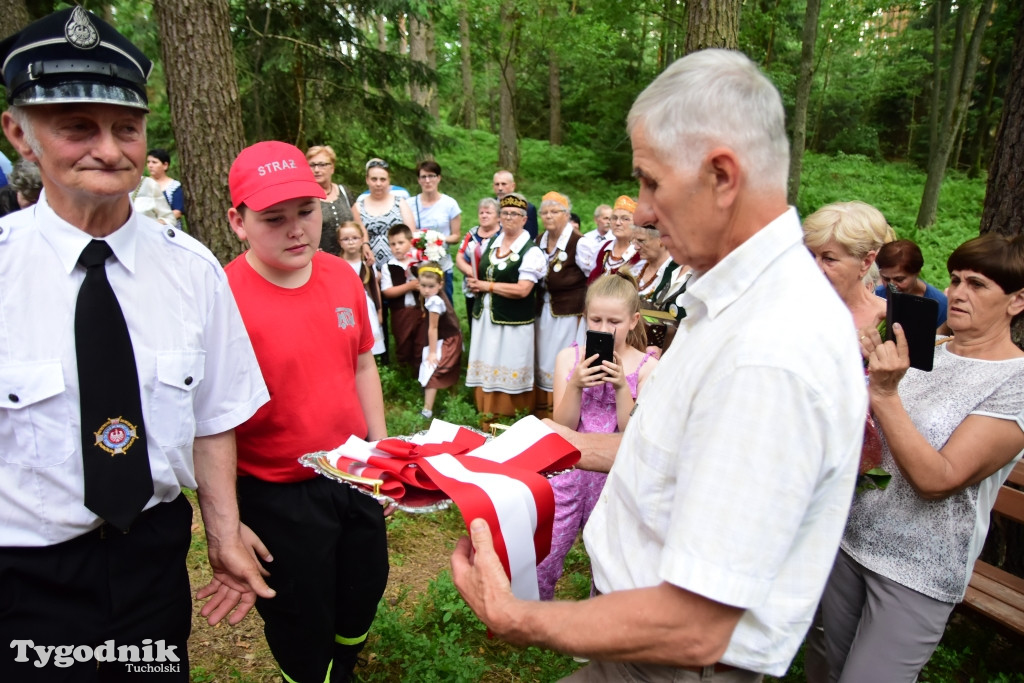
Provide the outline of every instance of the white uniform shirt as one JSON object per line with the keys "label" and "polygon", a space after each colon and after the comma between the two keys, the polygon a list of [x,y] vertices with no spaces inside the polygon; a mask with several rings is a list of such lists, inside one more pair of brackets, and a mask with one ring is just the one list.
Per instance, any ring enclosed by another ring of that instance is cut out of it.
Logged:
{"label": "white uniform shirt", "polygon": [[776,676],[783,675],[805,635],[835,556],[855,483],[867,404],[863,373],[851,316],[804,248],[796,213],[792,208],[741,245],[709,271],[690,280],[683,304],[688,312],[673,343],[644,386],[605,487],[584,534],[597,588],[603,592],[653,586],[665,581],[719,602],[745,609],[721,661]]}
{"label": "white uniform shirt", "polygon": [[[0,546],[45,546],[68,540],[99,526],[103,522],[84,506],[78,378],[74,333],[75,306],[85,269],[76,265],[79,254],[92,237],[59,218],[48,205],[44,192],[35,206],[0,219],[0,475]],[[222,268],[206,247],[182,232],[133,213],[122,227],[106,238],[117,259],[107,260],[106,273],[124,314],[131,335],[138,372],[154,493],[146,508],[175,499],[182,487],[196,488],[191,446],[194,438],[226,432],[249,418],[270,398]]]}
{"label": "white uniform shirt", "polygon": [[592,271],[596,264],[596,256],[600,249],[606,242],[614,240],[614,236],[610,230],[602,236],[596,229],[584,234],[577,244],[577,263],[587,276]]}

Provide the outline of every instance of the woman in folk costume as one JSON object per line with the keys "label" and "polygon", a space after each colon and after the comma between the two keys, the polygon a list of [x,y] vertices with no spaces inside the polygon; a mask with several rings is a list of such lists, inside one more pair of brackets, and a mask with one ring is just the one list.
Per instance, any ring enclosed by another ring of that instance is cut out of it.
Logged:
{"label": "woman in folk costume", "polygon": [[567,196],[557,192],[548,192],[542,199],[539,212],[545,230],[539,239],[539,247],[547,258],[547,268],[538,293],[539,312],[536,323],[536,369],[535,373],[536,397],[535,414],[539,417],[551,417],[555,359],[560,350],[568,347],[578,336],[585,302],[587,277],[589,273],[577,248],[581,236],[569,223],[571,205]]}
{"label": "woman in folk costume", "polygon": [[640,256],[632,242],[633,236],[633,214],[637,206],[636,201],[627,196],[620,196],[615,201],[612,213],[612,227],[611,231],[614,239],[603,244],[597,254],[594,267],[588,278],[588,284],[592,283],[601,275],[614,273],[625,266],[628,270],[640,262]]}
{"label": "woman in folk costume", "polygon": [[527,202],[521,194],[509,194],[501,199],[499,215],[502,230],[484,244],[480,263],[473,269],[480,277],[466,277],[467,286],[474,294],[472,330],[466,385],[475,388],[476,407],[479,412],[513,417],[517,411],[532,411],[534,404],[534,325],[536,310],[534,286],[545,274],[546,260],[524,229],[527,217]]}

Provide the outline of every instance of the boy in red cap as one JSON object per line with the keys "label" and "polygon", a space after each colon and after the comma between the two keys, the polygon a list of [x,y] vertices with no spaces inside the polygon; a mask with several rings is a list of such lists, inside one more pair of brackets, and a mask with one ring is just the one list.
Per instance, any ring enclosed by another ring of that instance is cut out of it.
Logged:
{"label": "boy in red cap", "polygon": [[373,342],[362,284],[349,265],[333,255],[318,251],[322,222],[320,200],[325,197],[300,149],[282,142],[260,142],[241,151],[228,173],[232,204],[227,214],[233,231],[250,248],[226,266],[226,272],[271,395],[271,400],[236,430],[238,449],[238,494],[241,519],[261,538],[273,555],[268,583],[278,590],[276,599],[257,601],[269,645],[287,682],[349,681],[388,578],[386,535],[382,508],[373,498],[320,476],[297,461],[302,454],[336,448],[352,434],[372,441],[386,437],[382,393],[372,350]]}

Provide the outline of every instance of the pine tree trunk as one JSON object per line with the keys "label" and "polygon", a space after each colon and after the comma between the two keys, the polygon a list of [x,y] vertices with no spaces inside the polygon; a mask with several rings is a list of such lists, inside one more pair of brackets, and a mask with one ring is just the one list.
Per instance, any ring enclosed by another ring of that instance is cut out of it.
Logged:
{"label": "pine tree trunk", "polygon": [[738,40],[741,0],[687,0],[688,21],[685,48],[686,54],[710,47],[733,49],[738,49]]}
{"label": "pine tree trunk", "polygon": [[967,157],[968,177],[974,179],[980,175],[983,155],[988,146],[991,137],[989,131],[991,115],[993,110],[998,71],[1000,63],[998,57],[990,60],[985,79],[985,98],[980,111],[973,136],[967,151]]}
{"label": "pine tree trunk", "polygon": [[967,15],[973,8],[969,3],[960,6],[957,11],[963,13],[958,19],[958,44],[955,50],[951,73],[946,89],[946,102],[939,134],[938,146],[933,150],[928,166],[928,173],[916,222],[917,228],[926,228],[934,224],[936,219],[940,190],[957,132],[962,124],[971,98],[982,39],[989,20],[993,0],[983,0],[973,28],[969,46],[965,48],[961,45],[967,32]]}
{"label": "pine tree trunk", "polygon": [[226,181],[231,162],[245,144],[233,50],[231,42],[228,0],[155,0],[154,7],[160,30],[162,52],[172,124],[181,165],[181,179],[185,194],[185,216],[191,233],[209,247],[224,264],[242,251],[242,246],[229,228],[225,214],[230,205],[230,195]]}
{"label": "pine tree trunk", "polygon": [[513,2],[506,1],[502,3],[500,14],[502,42],[499,60],[500,78],[500,101],[499,146],[498,163],[499,167],[514,173],[518,170],[519,156],[515,110],[516,74],[514,62],[518,36],[518,19]]}
{"label": "pine tree trunk", "polygon": [[[423,66],[427,66],[427,40],[428,26],[425,21],[421,21],[418,17],[410,15],[409,20],[409,54],[412,62]],[[428,107],[430,94],[430,90],[427,84],[414,81],[410,84],[412,100],[424,108]]]}
{"label": "pine tree trunk", "polygon": [[1003,101],[1003,109],[990,164],[980,232],[984,233],[992,231],[1009,235],[1018,235],[1024,232],[1024,132],[1024,9],[1019,9],[1020,15],[1017,22],[1011,66]]}
{"label": "pine tree trunk", "polygon": [[807,0],[807,5],[802,36],[802,46],[793,123],[793,129],[789,176],[788,202],[796,206],[799,193],[803,159],[806,143],[807,115],[810,93],[814,72],[814,57],[818,20],[820,12],[820,0]]}
{"label": "pine tree trunk", "polygon": [[475,130],[477,126],[477,116],[475,104],[471,55],[470,30],[468,15],[468,0],[462,0],[459,9],[461,72],[464,98],[463,113],[463,127],[469,130]]}
{"label": "pine tree trunk", "polygon": [[28,12],[25,0],[0,0],[0,39],[5,38],[19,31],[30,23],[30,16]]}
{"label": "pine tree trunk", "polygon": [[562,129],[560,72],[558,56],[554,49],[549,49],[549,141],[551,145],[559,147],[562,143]]}
{"label": "pine tree trunk", "polygon": [[[426,45],[427,64],[432,74],[437,74],[437,58],[435,25],[432,16],[428,23],[425,37]],[[438,83],[435,76],[432,80],[428,87],[427,109],[435,120],[439,119],[440,111],[438,93]]]}
{"label": "pine tree trunk", "polygon": [[381,52],[387,52],[387,27],[386,18],[381,14],[376,14],[374,18],[376,28],[377,40],[377,49]]}
{"label": "pine tree trunk", "polygon": [[[398,54],[403,55],[410,54],[410,38],[408,26],[408,21],[406,15],[402,14],[398,16],[396,24],[399,37]],[[406,98],[412,99],[412,90],[410,82],[406,82],[404,86],[405,94]]]}
{"label": "pine tree trunk", "polygon": [[943,18],[948,14],[949,0],[934,0],[932,69],[933,68],[932,88],[929,115],[929,153],[928,160],[930,164],[935,154],[939,144],[940,116],[942,109],[942,76],[941,55]]}

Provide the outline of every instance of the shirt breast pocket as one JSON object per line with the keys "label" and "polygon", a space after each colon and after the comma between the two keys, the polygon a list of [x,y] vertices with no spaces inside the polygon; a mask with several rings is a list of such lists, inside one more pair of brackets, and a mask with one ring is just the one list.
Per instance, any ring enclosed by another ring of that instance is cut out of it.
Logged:
{"label": "shirt breast pocket", "polygon": [[65,462],[75,451],[75,445],[81,436],[69,427],[72,423],[72,406],[66,391],[61,361],[54,360],[14,365],[0,366],[0,458],[10,464],[33,468],[54,466]]}
{"label": "shirt breast pocket", "polygon": [[179,351],[175,352],[162,352],[157,354],[157,380],[152,396],[152,420],[146,419],[147,434],[159,445],[174,448],[181,447],[191,442],[195,436],[194,393],[204,379],[205,361],[205,351]]}

